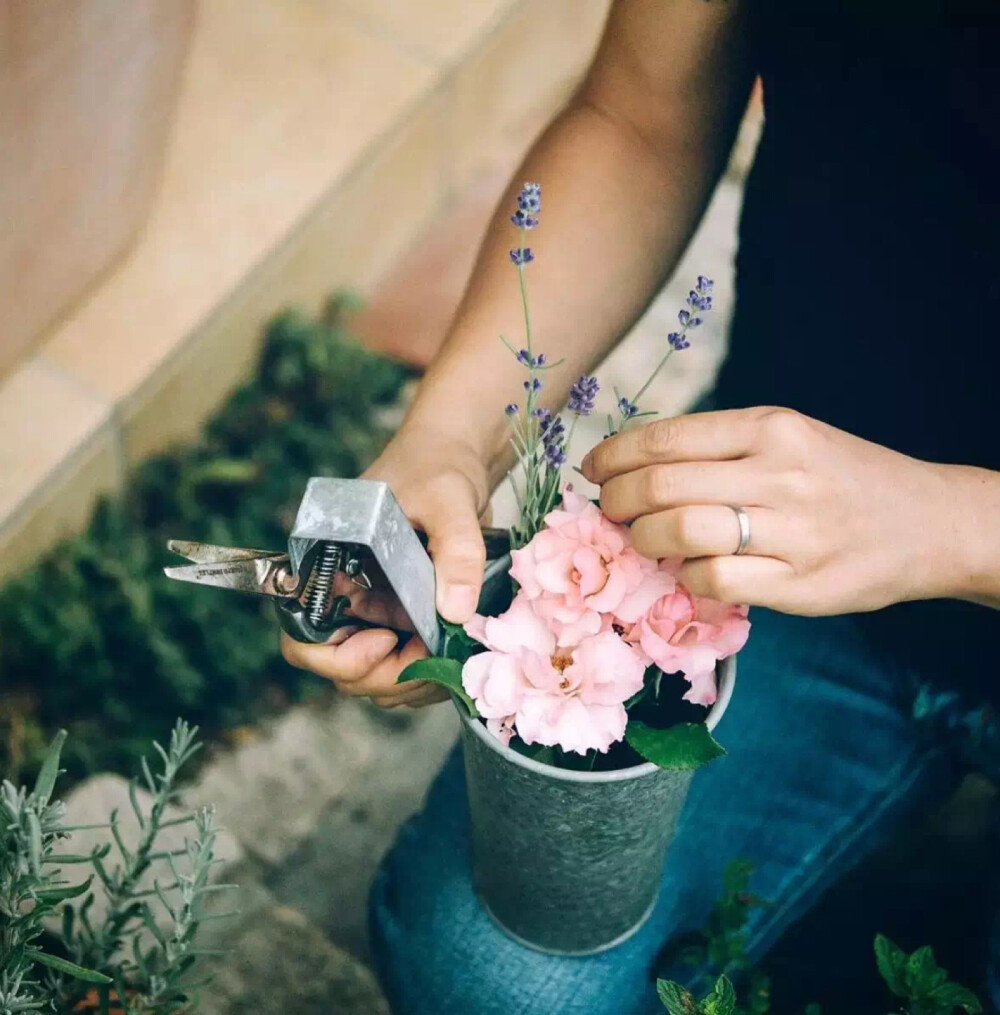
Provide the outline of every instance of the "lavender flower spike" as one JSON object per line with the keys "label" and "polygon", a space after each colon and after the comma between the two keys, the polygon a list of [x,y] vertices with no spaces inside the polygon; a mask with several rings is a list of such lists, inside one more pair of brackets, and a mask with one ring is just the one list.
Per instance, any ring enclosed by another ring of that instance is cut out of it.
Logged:
{"label": "lavender flower spike", "polygon": [[572,385],[567,406],[568,410],[579,415],[588,415],[593,411],[596,397],[600,389],[600,385],[595,377],[584,374]]}
{"label": "lavender flower spike", "polygon": [[534,254],[530,248],[525,247],[523,248],[517,248],[510,250],[510,258],[513,264],[517,266],[525,265],[534,260]]}
{"label": "lavender flower spike", "polygon": [[541,208],[541,189],[538,183],[526,183],[519,194],[517,201],[517,209],[511,217],[512,224],[521,229],[531,229],[536,227],[539,222],[538,216]]}
{"label": "lavender flower spike", "polygon": [[638,406],[625,397],[621,397],[618,402],[618,407],[623,420],[628,420],[638,413]]}

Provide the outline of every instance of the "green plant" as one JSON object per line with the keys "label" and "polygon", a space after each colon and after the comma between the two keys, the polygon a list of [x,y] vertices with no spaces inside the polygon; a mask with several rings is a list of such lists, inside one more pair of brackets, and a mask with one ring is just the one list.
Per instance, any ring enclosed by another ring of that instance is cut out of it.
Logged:
{"label": "green plant", "polygon": [[[709,992],[700,999],[675,981],[657,979],[657,993],[669,1015],[767,1015],[771,1012],[770,979],[750,962],[746,952],[745,925],[752,908],[767,904],[747,890],[753,865],[747,860],[735,860],[728,865],[724,874],[723,892],[711,911],[704,929],[675,943],[666,954],[672,958],[698,967],[717,978]],[[903,1002],[893,1015],[952,1015],[957,1011],[976,1015],[984,1010],[973,991],[949,980],[947,972],[938,966],[930,947],[921,947],[909,955],[882,934],[876,936],[874,948],[879,972],[892,994]],[[809,1004],[802,1015],[823,1015],[819,1005]],[[730,977],[743,987],[739,991]]]}
{"label": "green plant", "polygon": [[283,548],[301,494],[311,475],[355,476],[375,457],[393,428],[384,411],[397,404],[408,372],[364,350],[344,332],[341,301],[335,301],[318,321],[286,312],[269,324],[256,372],[208,422],[198,440],[151,460],[137,470],[124,494],[101,505],[85,533],[60,545],[38,566],[0,590],[0,774],[18,782],[36,773],[54,729],[65,726],[71,734],[62,760],[71,779],[98,770],[132,772],[147,742],[166,733],[168,718],[182,713],[212,736],[285,701],[298,698],[321,683],[287,666],[279,655],[277,631],[269,603],[253,597],[230,597],[164,580],[160,567],[172,561],[164,546],[168,537],[196,538],[225,545]]}
{"label": "green plant", "polygon": [[[0,1015],[37,1011],[71,1013],[90,1001],[100,1014],[161,1015],[196,1011],[198,933],[206,919],[218,919],[231,914],[203,914],[202,903],[207,895],[233,886],[210,884],[217,830],[211,808],[167,819],[166,807],[176,796],[176,778],[198,750],[197,730],[178,720],[167,748],[154,744],[163,767],[156,773],[142,760],[143,780],[153,802],[144,809],[133,782],[129,796],[141,836],[132,849],[124,841],[117,811],[111,813],[107,826],[111,839],[85,855],[62,852],[60,844],[81,827],[64,824],[65,805],[52,797],[66,734],[61,730],[52,741],[33,789],[17,788],[7,780],[0,787]],[[181,849],[164,849],[159,839],[164,828],[186,824],[193,830]],[[95,882],[104,891],[106,906],[100,919],[93,915]],[[62,869],[79,865],[91,873],[71,880]],[[143,888],[142,877],[149,871],[157,872],[151,888]],[[118,854],[114,865],[108,862],[113,850]]]}

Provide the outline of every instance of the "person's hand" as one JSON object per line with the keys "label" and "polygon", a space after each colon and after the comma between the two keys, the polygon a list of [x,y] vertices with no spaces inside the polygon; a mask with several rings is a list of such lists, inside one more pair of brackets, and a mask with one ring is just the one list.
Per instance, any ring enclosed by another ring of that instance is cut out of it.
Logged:
{"label": "person's hand", "polygon": [[[684,557],[681,580],[696,594],[801,614],[827,614],[874,610],[897,601],[948,595],[943,583],[948,569],[949,491],[945,467],[919,461],[856,437],[788,409],[765,407],[671,417],[627,430],[595,447],[582,463],[584,477],[601,486],[601,508],[610,519],[630,523],[635,549],[651,558]],[[733,505],[746,508],[752,535],[744,555],[734,555],[740,541],[740,524]]]}
{"label": "person's hand", "polygon": [[[433,431],[409,427],[398,434],[363,478],[387,481],[408,518],[428,535],[428,550],[435,564],[437,610],[445,619],[459,624],[475,613],[485,565],[485,552],[479,518],[487,506],[489,490],[485,467],[471,446]],[[347,628],[323,645],[302,644],[282,633],[282,652],[287,662],[332,680],[342,693],[369,697],[381,707],[419,706],[447,699],[448,692],[436,685],[418,682],[396,685],[397,677],[408,664],[427,655],[426,646],[414,635],[400,650],[395,632],[385,629],[368,629],[352,632]],[[377,589],[367,593],[354,589],[351,595],[351,613],[399,629],[410,626],[395,596]]]}

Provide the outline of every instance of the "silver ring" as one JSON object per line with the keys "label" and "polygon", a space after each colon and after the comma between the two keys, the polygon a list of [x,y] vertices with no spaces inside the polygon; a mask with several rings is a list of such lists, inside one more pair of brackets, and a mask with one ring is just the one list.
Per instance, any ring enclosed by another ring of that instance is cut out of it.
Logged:
{"label": "silver ring", "polygon": [[735,551],[735,555],[743,555],[747,553],[749,547],[751,536],[751,527],[749,515],[744,507],[735,505],[729,505],[735,514],[738,521],[740,533],[738,546]]}

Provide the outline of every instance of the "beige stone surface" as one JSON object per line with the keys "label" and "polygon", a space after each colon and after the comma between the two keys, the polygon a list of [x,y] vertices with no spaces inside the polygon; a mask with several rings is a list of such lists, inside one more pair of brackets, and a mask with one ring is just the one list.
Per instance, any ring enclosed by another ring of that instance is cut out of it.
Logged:
{"label": "beige stone surface", "polygon": [[257,266],[217,311],[189,336],[187,340],[122,406],[123,441],[127,460],[132,465],[175,441],[194,436],[205,417],[252,368],[265,321],[285,306],[292,305],[315,312],[334,289],[344,287],[365,291],[423,228],[443,201],[448,185],[441,152],[445,105],[439,96],[418,107],[363,165],[327,193],[266,260]]}
{"label": "beige stone surface", "polygon": [[44,355],[117,402],[129,398],[258,262],[274,248],[327,191],[404,112],[433,78],[433,69],[384,40],[362,30],[332,3],[309,0],[248,4],[235,0],[213,0],[204,4],[181,94],[177,127],[167,162],[162,190],[143,239],[111,279],[45,344]]}
{"label": "beige stone surface", "polygon": [[471,182],[484,164],[495,162],[498,151],[502,157],[514,145],[524,148],[544,125],[554,104],[567,94],[584,69],[597,44],[610,0],[544,0],[519,6],[454,74],[454,110],[451,122],[456,184],[461,188]]}
{"label": "beige stone surface", "polygon": [[161,161],[195,9],[195,0],[91,0],[69,3],[59,0],[0,0],[0,308],[0,376],[22,357],[39,336],[120,254],[141,224],[160,175]]}
{"label": "beige stone surface", "polygon": [[29,499],[0,524],[0,582],[26,570],[40,554],[61,539],[85,529],[98,499],[119,489],[124,479],[118,436],[109,426],[104,426],[81,445],[73,448],[55,470],[32,491]]}
{"label": "beige stone surface", "polygon": [[353,14],[364,24],[378,29],[395,41],[434,62],[451,61],[475,44],[511,10],[525,5],[525,0],[411,0],[340,0],[341,5]]}
{"label": "beige stone surface", "polygon": [[53,366],[32,358],[0,384],[0,576],[14,573],[30,558],[39,539],[46,543],[84,523],[98,495],[118,485],[119,475],[117,448],[110,427],[111,406],[108,401],[83,389],[80,385]]}

